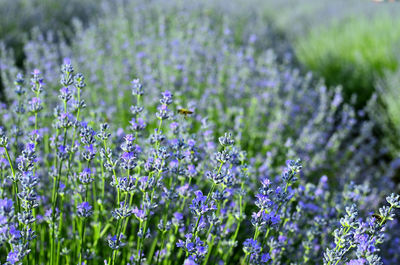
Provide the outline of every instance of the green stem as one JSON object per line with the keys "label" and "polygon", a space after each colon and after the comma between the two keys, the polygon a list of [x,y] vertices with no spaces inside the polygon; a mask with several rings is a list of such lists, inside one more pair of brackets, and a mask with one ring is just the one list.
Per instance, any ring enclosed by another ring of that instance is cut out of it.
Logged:
{"label": "green stem", "polygon": [[[108,157],[107,155],[107,162],[111,165],[112,165],[113,168],[112,169],[113,175],[117,185],[118,187],[119,181],[117,177],[115,169],[113,164]],[[117,204],[119,208],[120,202],[120,188],[117,188]],[[106,153],[107,151],[107,145],[105,139],[103,142],[104,145],[104,149]]]}
{"label": "green stem", "polygon": [[203,265],[207,265],[207,263],[211,254],[214,243],[215,237],[213,234],[210,246],[206,257],[203,263]]}
{"label": "green stem", "polygon": [[84,218],[82,222],[82,228],[80,244],[81,245],[80,250],[79,264],[82,264],[82,261],[84,249],[84,244],[85,228],[85,224],[86,218]]}
{"label": "green stem", "polygon": [[20,204],[18,196],[17,197],[18,191],[18,186],[16,178],[16,174],[9,154],[6,146],[4,146],[5,154],[11,169],[12,173],[13,182],[15,197],[16,199],[18,212],[20,212]]}
{"label": "green stem", "polygon": [[[63,204],[63,200],[64,196],[63,195],[61,199],[60,214],[59,227],[57,235],[57,237],[58,239],[61,232],[62,232],[63,218],[63,208],[62,210]],[[56,264],[59,264],[60,254],[61,242],[60,238],[57,243],[56,261]]]}
{"label": "green stem", "polygon": [[[140,253],[141,243],[141,237],[138,237],[137,240],[137,257],[139,260],[139,265],[140,263],[141,257]],[[139,230],[138,230],[140,233],[140,229],[141,231],[143,221],[141,220],[140,219]],[[142,237],[144,236],[143,234]]]}
{"label": "green stem", "polygon": [[159,264],[159,260],[161,255],[161,253],[164,247],[165,241],[165,233],[167,232],[163,231],[162,234],[161,240],[162,242],[161,247],[159,251],[157,256],[157,260],[156,264],[158,265]]}

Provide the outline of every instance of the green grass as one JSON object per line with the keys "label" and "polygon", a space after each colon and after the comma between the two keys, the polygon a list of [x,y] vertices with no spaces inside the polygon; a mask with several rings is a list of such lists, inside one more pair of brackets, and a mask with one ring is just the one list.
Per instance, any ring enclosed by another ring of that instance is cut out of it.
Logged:
{"label": "green grass", "polygon": [[370,116],[379,126],[382,140],[388,148],[393,158],[396,158],[400,156],[400,140],[399,142],[400,133],[400,68],[395,72],[390,72],[386,73],[383,79],[378,82],[378,87],[379,97],[377,97],[377,104],[372,104],[369,109]]}
{"label": "green grass", "polygon": [[375,90],[376,81],[383,77],[386,72],[395,71],[398,67],[399,63],[398,59],[395,55],[396,51],[395,47],[400,43],[400,17],[395,18],[386,13],[382,13],[371,19],[364,17],[352,17],[333,23],[329,26],[324,26],[315,28],[295,42],[295,49],[298,59],[309,69],[321,75],[329,85],[335,85],[342,84],[348,100],[352,94],[357,94],[357,104],[359,107],[364,105]]}

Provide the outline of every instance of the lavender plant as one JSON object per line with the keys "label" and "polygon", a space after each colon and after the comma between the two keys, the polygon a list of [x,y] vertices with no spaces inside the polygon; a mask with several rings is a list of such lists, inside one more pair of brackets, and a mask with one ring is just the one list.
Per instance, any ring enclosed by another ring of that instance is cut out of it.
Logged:
{"label": "lavender plant", "polygon": [[[261,169],[237,143],[243,138],[227,132],[217,140],[213,138],[212,127],[198,112],[202,124],[175,111],[179,96],[167,90],[160,90],[157,106],[151,106],[147,99],[147,89],[135,78],[131,83],[130,121],[120,128],[105,112],[107,105],[95,107],[87,98],[90,88],[84,75],[78,72],[70,59],[64,59],[58,84],[50,83],[38,68],[31,72],[30,84],[26,84],[22,75],[16,75],[13,100],[10,104],[1,106],[2,127],[0,131],[1,175],[0,197],[1,263],[10,264],[288,264],[342,264],[366,260],[371,264],[380,264],[378,245],[386,242],[398,242],[394,233],[387,233],[386,226],[391,224],[395,231],[394,210],[399,207],[399,195],[391,195],[386,199],[390,206],[385,206],[365,222],[355,219],[356,207],[346,208],[349,204],[358,204],[360,216],[368,216],[373,200],[377,201],[367,182],[361,185],[329,186],[326,175],[313,185],[304,174],[300,160],[289,160],[283,169],[270,164],[269,170]],[[339,221],[343,228],[334,230]],[[49,89],[58,86],[58,92]]]}
{"label": "lavender plant", "polygon": [[387,162],[381,158],[386,154],[373,133],[374,123],[366,120],[364,111],[355,111],[351,105],[343,103],[341,88],[328,89],[324,83],[294,68],[289,51],[270,30],[265,30],[263,17],[256,11],[242,12],[230,7],[224,13],[212,2],[172,4],[119,1],[111,11],[109,1],[103,1],[103,18],[85,27],[75,20],[76,36],[68,41],[52,32],[42,34],[36,29],[24,46],[26,71],[17,67],[11,50],[3,45],[1,49],[0,73],[6,89],[7,102],[0,104],[0,264],[300,264],[397,264],[400,260],[398,252],[400,227],[395,215],[399,199],[396,194],[387,198],[389,205],[379,208],[384,197],[398,189],[386,172]]}
{"label": "lavender plant", "polygon": [[[248,151],[256,168],[270,171],[285,163],[287,157],[300,156],[308,166],[304,168],[305,172],[316,180],[322,175],[341,180],[342,187],[347,181],[367,179],[372,182],[379,182],[387,165],[383,158],[388,151],[380,145],[373,132],[375,123],[367,120],[364,111],[355,111],[352,106],[344,103],[341,88],[329,88],[311,74],[303,74],[292,65],[290,49],[281,50],[282,43],[271,30],[264,30],[265,21],[261,14],[251,9],[244,12],[255,16],[239,16],[233,7],[223,13],[211,3],[184,4],[140,3],[133,1],[124,1],[119,4],[116,12],[110,12],[106,1],[104,5],[104,17],[86,28],[76,21],[75,26],[76,36],[69,45],[62,38],[55,42],[55,34],[42,35],[34,31],[33,38],[25,44],[26,68],[34,68],[39,60],[44,66],[42,70],[52,84],[58,77],[56,63],[65,57],[76,58],[83,72],[89,73],[87,97],[96,107],[89,105],[94,115],[99,116],[98,102],[106,108],[106,115],[119,126],[124,126],[131,120],[130,79],[132,73],[140,77],[147,88],[147,98],[142,107],[148,111],[155,111],[160,87],[168,88],[176,97],[176,109],[185,108],[193,112],[191,118],[196,120],[195,129],[201,127],[203,117],[208,119],[209,132],[215,138],[227,131],[232,131],[239,146]],[[6,49],[2,54],[2,77],[7,87],[11,87],[17,71]],[[158,123],[149,120],[150,127],[156,127]],[[99,97],[105,93],[108,97]]]}

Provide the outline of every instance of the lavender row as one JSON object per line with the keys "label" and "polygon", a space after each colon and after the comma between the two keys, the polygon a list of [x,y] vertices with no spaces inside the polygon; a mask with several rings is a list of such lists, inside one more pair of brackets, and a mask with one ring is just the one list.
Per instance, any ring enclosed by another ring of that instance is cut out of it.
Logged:
{"label": "lavender row", "polygon": [[[395,209],[400,207],[399,195],[392,194],[378,211],[372,215],[371,201],[376,200],[366,183],[361,185],[347,184],[342,192],[330,186],[325,175],[314,185],[304,177],[300,160],[288,160],[283,168],[275,168],[279,175],[263,174],[238,146],[231,133],[226,133],[215,141],[210,138],[210,128],[204,125],[196,129],[196,121],[174,111],[175,98],[169,90],[162,92],[156,110],[150,111],[144,107],[148,96],[139,80],[133,79],[131,86],[131,119],[128,126],[116,130],[112,121],[103,122],[86,107],[85,96],[89,89],[82,74],[76,72],[69,59],[65,59],[62,66],[58,99],[53,111],[42,97],[48,86],[37,68],[32,73],[29,85],[25,83],[21,74],[16,77],[14,91],[16,100],[12,106],[2,106],[3,126],[0,131],[1,159],[1,251],[4,264],[236,264],[382,264],[379,246],[386,241],[398,245],[398,238],[385,230],[396,231],[397,222],[393,220]],[[394,248],[386,247],[391,259],[398,259]]]}
{"label": "lavender row", "polygon": [[[208,119],[207,123],[213,128],[213,139],[229,130],[234,130],[235,139],[239,145],[247,150],[262,170],[268,167],[282,165],[288,157],[300,156],[308,165],[304,169],[307,175],[316,179],[325,174],[340,181],[342,185],[350,180],[369,180],[375,184],[382,181],[381,175],[387,175],[385,158],[387,150],[373,134],[375,124],[367,120],[364,111],[356,112],[351,105],[343,103],[341,87],[328,89],[325,84],[309,74],[303,74],[292,66],[291,54],[287,51],[276,53],[282,44],[270,30],[263,30],[263,17],[256,12],[253,17],[249,17],[240,29],[235,21],[240,18],[232,11],[220,12],[208,4],[186,4],[138,3],[129,0],[115,12],[106,12],[109,8],[105,0],[104,14],[99,21],[85,29],[76,21],[76,35],[69,46],[62,38],[50,33],[44,36],[35,31],[31,34],[34,38],[25,44],[26,64],[28,73],[40,63],[50,85],[45,100],[53,107],[55,86],[59,74],[57,64],[65,57],[73,58],[88,76],[87,82],[90,88],[87,94],[89,106],[95,116],[105,116],[119,127],[126,126],[130,118],[130,79],[132,75],[140,77],[147,90],[145,110],[154,111],[161,88],[169,89],[176,97],[176,108],[185,108],[194,112],[191,118],[197,121],[197,128]],[[10,92],[15,76],[19,71],[15,66],[8,50],[3,48],[1,64],[3,81]],[[9,99],[14,99],[13,93],[7,93]]]}
{"label": "lavender row", "polygon": [[391,179],[392,170],[385,159],[386,151],[374,135],[374,123],[368,121],[363,111],[356,111],[342,100],[341,87],[328,89],[323,82],[293,67],[290,53],[274,34],[263,27],[263,19],[257,11],[244,19],[246,23],[237,23],[237,8],[225,13],[202,3],[179,4],[143,3],[122,0],[113,13],[104,0],[102,18],[87,28],[75,21],[75,37],[67,41],[51,32],[43,36],[36,30],[25,46],[25,71],[16,67],[11,50],[2,46],[0,65],[2,79],[6,88],[7,102],[0,105],[0,167],[1,171],[0,206],[0,263],[13,264],[326,264],[395,264],[399,262],[399,224],[394,214],[399,205],[398,187]]}

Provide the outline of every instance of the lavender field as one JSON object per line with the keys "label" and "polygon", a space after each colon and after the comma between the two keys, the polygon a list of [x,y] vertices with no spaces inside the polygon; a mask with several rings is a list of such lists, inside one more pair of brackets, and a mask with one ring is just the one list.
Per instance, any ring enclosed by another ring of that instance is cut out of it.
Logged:
{"label": "lavender field", "polygon": [[274,265],[339,265],[400,264],[400,16],[400,3],[344,0],[290,0],[150,1],[128,0],[0,0],[0,264],[159,265],[253,264]]}

